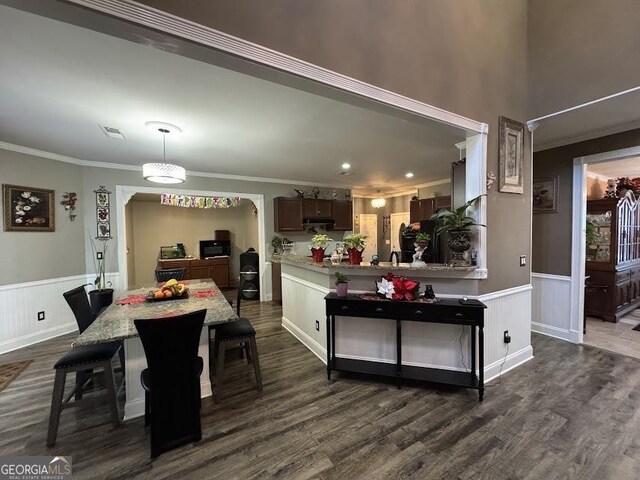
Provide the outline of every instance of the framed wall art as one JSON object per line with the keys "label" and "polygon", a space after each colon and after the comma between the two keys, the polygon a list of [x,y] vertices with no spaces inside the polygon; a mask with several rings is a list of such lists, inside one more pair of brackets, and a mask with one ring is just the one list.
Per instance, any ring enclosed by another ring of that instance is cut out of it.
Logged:
{"label": "framed wall art", "polygon": [[524,124],[505,117],[499,117],[499,192],[509,193],[523,194],[523,177],[524,171],[523,167],[524,155]]}
{"label": "framed wall art", "polygon": [[536,180],[533,183],[533,213],[550,213],[557,212],[558,190],[558,177],[552,179]]}
{"label": "framed wall art", "polygon": [[100,188],[94,191],[96,198],[96,225],[97,230],[96,240],[108,240],[112,238],[110,228],[110,193],[104,186],[100,186]]}
{"label": "framed wall art", "polygon": [[32,187],[2,184],[3,195],[4,215],[4,231],[18,231],[51,232],[55,231],[55,215],[54,190]]}

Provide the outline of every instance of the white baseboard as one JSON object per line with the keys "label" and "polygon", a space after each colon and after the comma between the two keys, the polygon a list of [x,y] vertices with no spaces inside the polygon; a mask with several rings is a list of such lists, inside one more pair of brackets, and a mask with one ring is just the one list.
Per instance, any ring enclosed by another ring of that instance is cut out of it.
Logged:
{"label": "white baseboard", "polygon": [[15,338],[0,342],[0,354],[6,353],[26,347],[47,340],[70,333],[77,332],[78,330],[77,322],[70,322],[65,324],[31,333]]}
{"label": "white baseboard", "polygon": [[310,350],[326,365],[326,349],[298,327],[285,317],[283,315],[282,320],[282,326]]}
{"label": "white baseboard", "polygon": [[573,331],[566,329],[543,324],[536,322],[532,322],[532,332],[541,334],[555,338],[573,343],[579,343],[579,332]]}
{"label": "white baseboard", "polygon": [[484,371],[485,373],[485,385],[499,376],[517,367],[534,358],[533,354],[533,350],[531,346],[528,346],[507,356],[506,359],[502,359],[491,364],[485,367]]}

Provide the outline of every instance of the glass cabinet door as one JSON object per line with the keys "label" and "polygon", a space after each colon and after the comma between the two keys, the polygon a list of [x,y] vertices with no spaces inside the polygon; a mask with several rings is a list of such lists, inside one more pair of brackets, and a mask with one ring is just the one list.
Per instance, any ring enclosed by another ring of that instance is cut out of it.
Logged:
{"label": "glass cabinet door", "polygon": [[588,214],[586,218],[587,224],[587,242],[586,261],[595,262],[609,263],[612,256],[611,248],[612,242],[612,218],[613,216],[611,211],[607,211],[603,213],[593,214]]}

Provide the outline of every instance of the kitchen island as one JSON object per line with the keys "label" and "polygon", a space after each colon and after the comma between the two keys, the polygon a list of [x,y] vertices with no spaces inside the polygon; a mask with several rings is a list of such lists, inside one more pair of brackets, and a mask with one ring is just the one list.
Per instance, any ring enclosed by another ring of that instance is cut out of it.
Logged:
{"label": "kitchen island", "polygon": [[[374,292],[380,277],[388,272],[420,282],[422,292],[426,284],[431,284],[438,298],[478,297],[478,280],[464,277],[475,274],[476,267],[456,267],[440,264],[429,264],[419,267],[413,267],[409,264],[394,265],[382,262],[378,265],[350,265],[344,262],[333,266],[329,260],[317,264],[307,257],[291,255],[279,257],[282,271],[283,326],[326,363],[327,342],[326,336],[325,295],[335,291],[335,273],[339,272],[349,277],[349,293],[358,294]],[[402,364],[407,366],[444,369],[463,372],[468,371],[474,363],[471,358],[471,341],[469,330],[459,325],[413,322],[403,322]],[[335,338],[335,354],[337,358],[394,364],[397,358],[396,327],[393,323],[380,318],[345,317],[336,323]]]}
{"label": "kitchen island", "polygon": [[159,318],[184,314],[203,309],[207,310],[203,328],[201,334],[198,355],[203,358],[204,368],[200,376],[202,398],[213,395],[209,375],[209,326],[231,321],[238,319],[234,311],[213,280],[209,279],[184,281],[189,289],[189,298],[148,302],[143,299],[149,291],[155,289],[155,285],[126,291],[121,298],[105,309],[98,317],[73,343],[73,347],[118,341],[123,341],[125,350],[125,377],[126,395],[124,420],[144,415],[144,392],[140,379],[140,374],[147,366],[144,350],[134,323],[135,319]]}

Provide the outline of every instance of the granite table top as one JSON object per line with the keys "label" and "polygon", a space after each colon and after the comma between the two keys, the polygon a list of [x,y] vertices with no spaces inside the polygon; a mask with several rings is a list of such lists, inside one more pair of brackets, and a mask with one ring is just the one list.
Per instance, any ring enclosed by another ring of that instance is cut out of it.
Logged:
{"label": "granite table top", "polygon": [[[116,299],[113,304],[106,308],[86,330],[76,338],[72,345],[77,346],[96,344],[122,340],[139,336],[134,324],[134,319],[160,318],[165,316],[178,315],[187,313],[202,309],[207,309],[204,325],[213,325],[236,320],[238,317],[222,293],[212,279],[188,280],[189,298],[152,302],[145,302],[120,305]],[[145,296],[149,291],[158,288],[155,285],[126,291],[119,298],[124,298],[136,296]],[[207,296],[198,297],[198,291],[203,295]]]}
{"label": "granite table top", "polygon": [[379,265],[372,265],[368,263],[362,263],[359,265],[351,265],[344,261],[337,265],[332,264],[330,260],[326,259],[322,262],[314,262],[311,257],[296,255],[283,255],[278,257],[278,261],[281,263],[303,266],[316,269],[340,269],[363,270],[379,270],[383,271],[394,270],[426,271],[431,272],[471,272],[475,271],[477,267],[473,266],[455,266],[444,264],[432,263],[428,263],[421,266],[414,266],[410,263],[402,263],[395,265],[390,262],[380,262]]}

